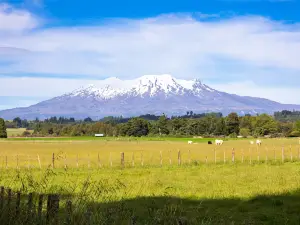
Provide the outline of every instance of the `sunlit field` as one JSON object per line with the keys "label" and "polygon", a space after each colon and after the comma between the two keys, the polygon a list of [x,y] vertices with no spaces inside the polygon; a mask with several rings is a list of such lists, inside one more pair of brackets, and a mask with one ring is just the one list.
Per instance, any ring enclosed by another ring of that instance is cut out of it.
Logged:
{"label": "sunlit field", "polygon": [[[60,195],[61,201],[60,206],[61,214],[58,224],[64,224],[65,220],[64,212],[66,200],[71,200],[75,211],[72,217],[72,224],[256,224],[298,224],[300,220],[299,212],[300,204],[300,178],[299,139],[262,139],[262,146],[250,145],[249,140],[226,140],[222,146],[208,145],[206,139],[189,145],[186,139],[177,141],[168,140],[160,141],[132,140],[128,141],[111,139],[91,140],[84,139],[70,140],[49,140],[9,141],[0,141],[1,157],[1,168],[0,185],[11,188],[15,191],[20,191],[25,195],[31,192],[44,194],[55,193]],[[91,211],[92,215],[88,223],[85,214],[87,208]],[[121,165],[121,152],[124,152],[125,160],[124,169]],[[19,221],[14,224],[26,224]],[[54,169],[52,164],[54,152]]]}
{"label": "sunlit field", "polygon": [[31,167],[35,168],[42,167],[46,167],[52,163],[53,153],[55,158],[55,167],[60,168],[66,167],[71,168],[87,167],[91,168],[106,167],[115,167],[120,166],[121,152],[124,152],[126,167],[149,166],[159,166],[183,164],[220,163],[228,163],[234,161],[240,163],[270,162],[293,161],[298,161],[300,152],[299,139],[262,139],[262,146],[251,145],[249,140],[227,140],[221,146],[209,145],[202,140],[189,145],[186,140],[176,141],[141,141],[137,140],[123,141],[119,141],[114,139],[98,140],[79,139],[75,140],[50,140],[16,141],[4,141],[0,142],[0,156],[2,167]]}

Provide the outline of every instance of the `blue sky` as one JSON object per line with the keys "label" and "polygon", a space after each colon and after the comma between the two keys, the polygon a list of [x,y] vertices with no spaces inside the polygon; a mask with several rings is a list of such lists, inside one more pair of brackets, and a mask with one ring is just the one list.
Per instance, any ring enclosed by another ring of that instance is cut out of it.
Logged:
{"label": "blue sky", "polygon": [[300,2],[295,0],[220,0],[194,1],[190,0],[180,1],[154,0],[150,1],[124,0],[101,1],[97,0],[82,1],[76,0],[27,0],[22,0],[0,1],[0,85],[0,109],[31,105],[42,100],[71,91],[83,85],[93,83],[100,84],[102,79],[113,76],[123,79],[130,79],[149,74],[171,74],[175,77],[183,79],[199,78],[214,88],[233,93],[268,98],[285,103],[300,103],[299,95],[300,69],[299,59],[300,45]]}

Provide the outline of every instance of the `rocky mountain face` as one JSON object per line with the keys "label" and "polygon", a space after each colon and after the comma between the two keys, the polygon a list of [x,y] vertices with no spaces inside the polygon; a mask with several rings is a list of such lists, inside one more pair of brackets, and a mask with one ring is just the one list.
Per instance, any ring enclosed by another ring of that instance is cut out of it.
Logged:
{"label": "rocky mountain face", "polygon": [[52,116],[60,116],[82,118],[90,117],[94,119],[99,119],[105,116],[134,116],[144,114],[155,114],[180,115],[184,114],[188,111],[192,111],[196,113],[209,112],[221,112],[225,115],[233,111],[241,114],[272,113],[283,109],[290,110],[300,110],[300,105],[287,105],[261,98],[245,97],[226,93],[215,90],[204,84],[199,80],[182,80],[173,78],[171,75],[147,75],[134,80],[121,80],[117,78],[110,78],[103,81],[103,87],[98,88],[93,85],[82,87],[72,92],[39,103],[28,107],[11,109],[0,111],[0,117],[7,119],[11,119],[18,116],[22,118],[31,119],[39,118],[42,119]]}

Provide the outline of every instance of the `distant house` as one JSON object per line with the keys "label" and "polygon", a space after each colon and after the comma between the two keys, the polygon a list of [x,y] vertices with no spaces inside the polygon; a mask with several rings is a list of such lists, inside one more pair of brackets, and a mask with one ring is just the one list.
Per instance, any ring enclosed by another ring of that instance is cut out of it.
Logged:
{"label": "distant house", "polygon": [[104,137],[104,134],[95,134],[95,137]]}

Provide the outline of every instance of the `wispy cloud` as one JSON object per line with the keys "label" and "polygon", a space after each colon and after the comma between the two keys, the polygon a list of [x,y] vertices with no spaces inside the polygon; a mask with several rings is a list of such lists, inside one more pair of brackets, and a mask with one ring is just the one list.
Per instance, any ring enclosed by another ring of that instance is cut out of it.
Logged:
{"label": "wispy cloud", "polygon": [[[285,85],[292,85],[300,81],[296,74],[300,73],[300,66],[298,58],[300,50],[300,24],[286,24],[274,21],[258,16],[229,18],[210,21],[205,19],[208,15],[201,14],[195,17],[188,14],[174,14],[137,20],[122,19],[106,21],[92,26],[58,27],[41,26],[43,21],[31,13],[25,10],[16,9],[6,4],[0,7],[0,74],[10,78],[0,78],[1,83],[10,79],[16,74],[27,76],[38,76],[42,74],[57,76],[61,75],[70,77],[69,81],[76,85],[83,81],[74,81],[73,76],[89,77],[95,80],[113,76],[121,78],[132,78],[146,74],[156,74],[169,73],[178,78],[188,79],[197,77],[209,82],[213,81],[217,85],[224,85],[228,82],[242,82],[250,80],[255,84],[250,87],[255,96],[255,87],[274,87],[275,83],[284,77],[288,81]],[[49,95],[53,95],[70,87],[65,81],[61,84],[51,86],[51,90],[47,89],[49,80],[40,77],[39,84],[42,90]],[[0,95],[10,95],[16,90],[12,87],[1,91]],[[275,100],[286,100],[290,92],[286,92],[285,97],[273,96]],[[31,83],[24,80],[24,84],[34,87],[38,83]],[[232,86],[228,85],[228,91],[232,90]],[[59,83],[58,78],[52,79]],[[238,92],[239,86],[235,86]],[[245,89],[241,87],[243,94]]]}

